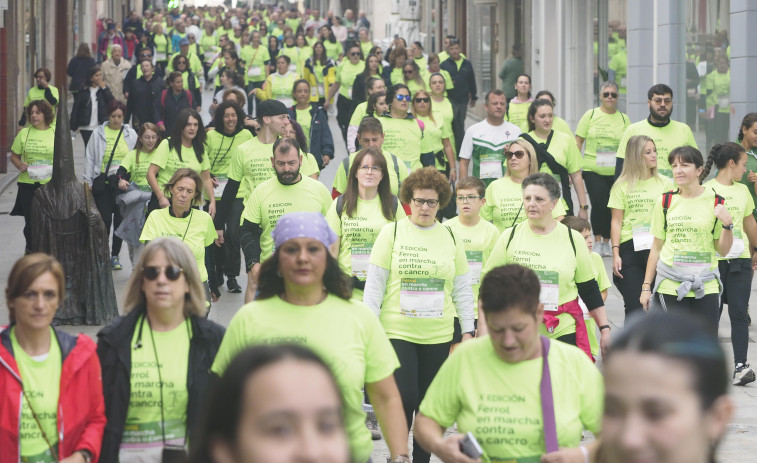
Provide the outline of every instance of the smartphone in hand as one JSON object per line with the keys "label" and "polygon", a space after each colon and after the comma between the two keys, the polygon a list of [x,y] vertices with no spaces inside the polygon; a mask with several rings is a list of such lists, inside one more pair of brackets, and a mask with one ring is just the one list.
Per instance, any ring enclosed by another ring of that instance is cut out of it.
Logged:
{"label": "smartphone in hand", "polygon": [[460,451],[470,458],[477,459],[483,455],[483,451],[480,445],[474,436],[471,432],[467,432],[464,437],[460,442]]}

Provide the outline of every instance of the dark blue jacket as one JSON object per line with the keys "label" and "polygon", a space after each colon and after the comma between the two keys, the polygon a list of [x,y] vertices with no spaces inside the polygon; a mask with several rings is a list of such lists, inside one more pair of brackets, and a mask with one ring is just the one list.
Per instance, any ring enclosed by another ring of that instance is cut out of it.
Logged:
{"label": "dark blue jacket", "polygon": [[464,58],[459,70],[454,60],[450,57],[440,64],[441,69],[448,71],[453,81],[453,88],[447,90],[447,94],[450,102],[457,103],[467,103],[477,100],[477,90],[473,66],[469,60]]}
{"label": "dark blue jacket", "polygon": [[[323,169],[323,156],[325,155],[334,158],[334,145],[333,138],[328,123],[328,116],[321,106],[311,102],[311,107],[310,111],[311,117],[310,132],[308,136],[309,147],[308,151],[313,154],[316,159],[320,169]],[[296,120],[297,114],[294,106],[288,109],[291,120]]]}

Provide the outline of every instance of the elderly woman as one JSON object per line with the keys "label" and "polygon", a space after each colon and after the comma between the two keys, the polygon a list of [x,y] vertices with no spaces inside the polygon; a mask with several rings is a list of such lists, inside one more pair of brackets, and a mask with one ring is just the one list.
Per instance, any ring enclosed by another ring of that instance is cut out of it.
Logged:
{"label": "elderly woman", "polygon": [[[459,347],[442,366],[422,402],[413,433],[422,445],[444,461],[476,461],[461,454],[460,443],[466,432],[471,432],[481,446],[486,461],[519,461],[528,462],[547,461],[542,455],[557,452],[567,459],[549,461],[588,461],[589,449],[580,446],[583,428],[597,433],[600,427],[603,387],[600,373],[580,350],[561,342],[555,342],[539,334],[545,305],[540,301],[541,282],[535,271],[520,265],[512,264],[492,269],[482,281],[479,294],[479,305],[489,336],[477,339]],[[455,423],[459,433],[443,438],[444,430]]]}
{"label": "elderly woman", "polygon": [[[429,385],[449,353],[453,332],[454,316],[458,314],[463,334],[462,341],[472,338],[474,331],[473,297],[464,245],[447,226],[436,222],[437,211],[451,200],[451,190],[448,179],[434,167],[426,167],[410,174],[401,186],[400,197],[402,203],[410,205],[411,215],[406,219],[384,225],[372,248],[364,296],[364,301],[379,317],[401,363],[395,375],[402,397],[406,420],[409,428]],[[413,461],[428,461],[429,455],[418,445],[413,445]]]}
{"label": "elderly woman", "polygon": [[101,461],[139,462],[154,462],[167,461],[167,454],[181,453],[197,421],[201,403],[206,393],[210,378],[210,367],[223,337],[223,328],[205,318],[204,294],[197,266],[188,247],[177,238],[159,238],[147,245],[128,283],[123,310],[125,314],[98,333],[98,354],[102,365],[107,425],[103,440]]}
{"label": "elderly woman", "polygon": [[589,251],[581,234],[558,222],[553,216],[560,197],[560,189],[556,180],[548,173],[535,173],[522,181],[523,201],[523,212],[528,219],[505,230],[497,242],[484,269],[485,273],[499,266],[509,263],[519,263],[535,270],[541,283],[540,301],[544,306],[543,324],[539,326],[543,335],[580,347],[591,358],[588,336],[582,310],[578,302],[579,294],[602,332],[600,344],[603,355],[610,344],[610,330],[601,294],[593,273]]}
{"label": "elderly woman", "polygon": [[372,452],[371,435],[365,425],[366,415],[362,408],[364,387],[383,429],[392,458],[404,457],[407,462],[407,428],[403,419],[401,401],[393,375],[399,363],[377,319],[361,303],[350,300],[352,293],[349,277],[341,270],[337,261],[328,251],[337,239],[322,214],[317,212],[296,212],[283,215],[278,221],[272,235],[275,245],[275,253],[262,264],[259,275],[259,292],[255,301],[242,307],[230,322],[228,331],[212,369],[217,375],[223,375],[236,354],[247,346],[262,344],[274,344],[295,340],[311,348],[328,361],[342,390],[346,409],[346,422],[353,462],[368,462]]}
{"label": "elderly woman", "polygon": [[23,256],[12,267],[5,292],[11,325],[0,330],[0,394],[0,462],[39,461],[59,461],[63,463],[85,463],[98,460],[105,424],[104,403],[100,366],[93,341],[86,335],[71,336],[51,326],[53,318],[64,297],[65,279],[62,267],[56,259],[40,252]]}

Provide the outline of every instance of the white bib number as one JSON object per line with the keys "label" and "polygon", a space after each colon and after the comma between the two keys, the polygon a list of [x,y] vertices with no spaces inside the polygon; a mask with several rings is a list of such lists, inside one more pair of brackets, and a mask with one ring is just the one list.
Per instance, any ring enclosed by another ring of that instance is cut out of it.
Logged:
{"label": "white bib number", "polygon": [[444,302],[445,298],[444,289],[444,280],[432,278],[402,278],[400,289],[400,314],[407,317],[416,318],[439,318],[443,316]]}
{"label": "white bib number", "polygon": [[167,58],[165,53],[160,52],[156,52],[155,55],[156,62],[157,61],[165,61]]}
{"label": "white bib number", "polygon": [[292,63],[290,63],[288,68],[290,72],[297,72],[297,65]]}
{"label": "white bib number", "polygon": [[228,182],[228,178],[224,176],[216,176],[216,180],[218,184],[219,185],[214,187],[214,194],[215,198],[221,198]]}
{"label": "white bib number", "polygon": [[559,273],[555,271],[541,270],[536,270],[537,275],[539,278],[541,290],[540,293],[540,301],[544,306],[544,310],[549,311],[557,311],[559,304]]}
{"label": "white bib number", "polygon": [[53,165],[41,164],[37,164],[33,165],[28,165],[27,170],[28,175],[31,180],[42,181],[51,178],[53,169]]}
{"label": "white bib number", "polygon": [[636,252],[651,249],[653,243],[654,237],[651,232],[651,225],[648,223],[640,223],[642,224],[637,224],[632,227],[632,233],[634,248]]}
{"label": "white bib number", "polygon": [[741,232],[734,230],[733,233],[733,240],[732,245],[728,253],[724,258],[727,259],[734,259],[740,257],[743,252],[744,252],[745,246],[743,238]]}
{"label": "white bib number", "polygon": [[503,168],[502,161],[493,157],[483,157],[480,162],[479,173],[479,178],[491,178],[498,179],[503,176]]}
{"label": "white bib number", "polygon": [[616,151],[611,151],[597,150],[596,157],[596,163],[598,167],[615,167],[616,163]]}
{"label": "white bib number", "polygon": [[476,285],[480,283],[480,278],[482,271],[483,251],[465,251],[468,264],[470,277],[470,281],[471,285]]}
{"label": "white bib number", "polygon": [[675,251],[673,261],[673,267],[677,270],[688,275],[699,275],[710,269],[711,263],[711,253],[707,252],[683,251]]}
{"label": "white bib number", "polygon": [[730,99],[728,95],[723,95],[718,97],[718,104],[719,108],[729,108],[730,106]]}
{"label": "white bib number", "polygon": [[255,77],[260,76],[262,72],[260,66],[252,66],[248,69],[247,73],[249,77]]}
{"label": "white bib number", "polygon": [[352,275],[358,278],[364,279],[367,278],[367,272],[369,265],[370,256],[373,244],[371,243],[357,245],[353,244],[351,247],[351,259]]}
{"label": "white bib number", "polygon": [[120,166],[120,161],[113,159],[107,173],[108,176],[115,175],[117,172]]}

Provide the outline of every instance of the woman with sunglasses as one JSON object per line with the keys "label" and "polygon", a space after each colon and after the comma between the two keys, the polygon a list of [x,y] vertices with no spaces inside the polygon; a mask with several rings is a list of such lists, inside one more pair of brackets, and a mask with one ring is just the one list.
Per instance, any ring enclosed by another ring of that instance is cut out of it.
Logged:
{"label": "woman with sunglasses", "polygon": [[337,100],[337,121],[342,132],[343,139],[346,143],[347,137],[347,130],[351,116],[354,110],[353,95],[353,86],[356,79],[365,69],[365,63],[362,59],[362,53],[359,45],[353,44],[348,48],[347,53],[348,59],[343,61],[337,65],[335,82],[329,90],[328,96],[324,105],[324,109],[328,110],[329,103],[334,96],[339,92],[339,97]]}
{"label": "woman with sunglasses", "polygon": [[[525,178],[538,172],[538,163],[536,153],[532,145],[524,139],[519,139],[504,148],[504,153],[506,160],[506,169],[503,177],[494,181],[487,186],[485,196],[486,201],[480,211],[482,218],[493,223],[498,229],[500,233],[526,220],[527,213],[523,208],[523,195],[521,186]],[[560,201],[552,212],[552,216],[558,221],[562,220],[566,213],[565,209]]]}
{"label": "woman with sunglasses", "polygon": [[402,71],[403,77],[402,81],[408,88],[410,90],[411,96],[420,90],[426,90],[426,83],[421,75],[420,69],[417,63],[412,59],[408,59],[403,64]]}
{"label": "woman with sunglasses", "polygon": [[392,86],[387,90],[386,101],[389,106],[389,111],[383,114],[379,119],[383,127],[384,135],[384,141],[382,149],[393,154],[403,161],[409,170],[414,170],[422,167],[420,158],[424,124],[413,116],[409,111],[411,96],[407,86],[401,83]]}
{"label": "woman with sunglasses", "polygon": [[100,461],[141,462],[184,461],[181,457],[188,440],[192,440],[193,427],[198,422],[200,409],[211,378],[210,368],[223,338],[224,328],[206,319],[206,308],[200,274],[190,249],[178,238],[157,238],[147,245],[128,283],[123,310],[124,314],[98,333],[98,355],[103,366],[102,376],[107,422]]}
{"label": "woman with sunglasses", "polygon": [[324,45],[320,42],[316,42],[312,47],[313,51],[312,55],[305,61],[303,78],[307,80],[310,84],[311,90],[311,102],[317,103],[322,106],[324,105],[328,91],[335,79],[336,75],[336,66],[334,62],[327,57]]}
{"label": "woman with sunglasses", "polygon": [[610,248],[610,231],[611,214],[607,206],[614,180],[616,155],[622,134],[630,124],[628,116],[617,110],[618,88],[616,82],[606,82],[601,85],[599,96],[602,105],[586,112],[580,120],[576,132],[575,140],[580,151],[585,143],[582,175],[592,204],[591,215],[591,222],[595,237],[594,249],[602,256],[612,256],[614,249]]}
{"label": "woman with sunglasses", "polygon": [[529,75],[525,74],[521,74],[517,78],[514,86],[517,94],[513,99],[509,102],[505,119],[519,127],[523,133],[528,132],[529,124],[528,112],[531,104],[534,100],[531,94],[531,79]]}
{"label": "woman with sunglasses", "polygon": [[444,119],[437,119],[433,112],[431,98],[426,90],[419,89],[413,98],[412,114],[424,124],[424,133],[421,142],[421,163],[424,167],[429,166],[435,166],[442,173],[443,171],[453,184],[457,179],[455,158],[450,141],[451,131],[451,120],[448,125]]}
{"label": "woman with sunglasses", "polygon": [[180,54],[175,56],[172,62],[174,71],[181,73],[183,86],[184,89],[189,91],[192,95],[192,107],[199,111],[202,109],[202,88],[194,72],[190,69],[188,58]]}
{"label": "woman with sunglasses", "polygon": [[[436,212],[450,201],[452,193],[448,179],[432,166],[414,171],[402,184],[399,197],[402,202],[410,205],[411,214],[408,218],[383,226],[372,248],[363,300],[379,317],[401,364],[395,375],[402,399],[406,420],[409,428],[429,385],[449,353],[452,339],[455,313],[459,316],[464,342],[472,338],[474,333],[473,295],[463,240],[456,236],[450,228],[436,221]],[[429,461],[430,455],[413,441],[413,462]]]}
{"label": "woman with sunglasses", "polygon": [[[176,171],[172,177],[164,186],[164,193],[170,203],[169,207],[153,210],[148,216],[139,240],[146,243],[160,237],[178,237],[191,250],[196,262],[202,284],[210,302],[211,292],[208,283],[208,271],[205,258],[206,251],[211,252],[207,248],[213,244],[217,237],[213,220],[208,213],[195,208],[202,203],[203,180],[195,170],[187,168],[181,168]],[[212,295],[215,302],[221,295],[215,291]]]}

